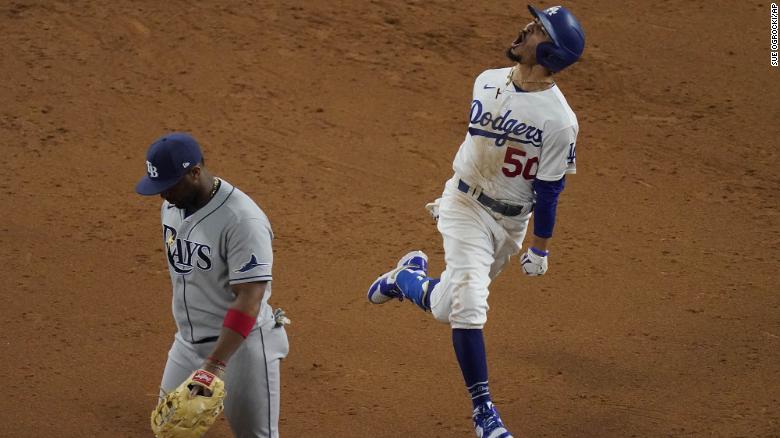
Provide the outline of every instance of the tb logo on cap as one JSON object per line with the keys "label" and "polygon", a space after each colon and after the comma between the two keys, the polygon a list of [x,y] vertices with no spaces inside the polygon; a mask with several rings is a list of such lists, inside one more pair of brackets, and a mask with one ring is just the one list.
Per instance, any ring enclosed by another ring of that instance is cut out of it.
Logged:
{"label": "tb logo on cap", "polygon": [[151,161],[146,161],[147,168],[147,172],[150,178],[155,178],[159,177],[159,174],[156,167],[152,165]]}

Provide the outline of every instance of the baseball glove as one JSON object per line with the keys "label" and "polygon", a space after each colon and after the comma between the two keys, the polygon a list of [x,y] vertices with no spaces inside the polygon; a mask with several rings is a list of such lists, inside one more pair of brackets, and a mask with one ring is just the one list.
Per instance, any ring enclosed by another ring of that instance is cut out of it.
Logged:
{"label": "baseball glove", "polygon": [[[157,438],[200,438],[212,425],[223,409],[223,400],[226,394],[223,381],[216,375],[204,370],[199,369],[172,392],[166,394],[151,413],[151,428]],[[200,392],[211,395],[191,395],[193,386],[200,386],[204,389]]]}

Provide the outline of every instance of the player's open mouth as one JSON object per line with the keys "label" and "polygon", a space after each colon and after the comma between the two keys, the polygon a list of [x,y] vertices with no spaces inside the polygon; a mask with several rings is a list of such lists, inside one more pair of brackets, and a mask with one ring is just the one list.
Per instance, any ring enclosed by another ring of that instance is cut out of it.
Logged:
{"label": "player's open mouth", "polygon": [[520,45],[524,41],[526,34],[526,32],[522,30],[512,45],[512,48],[514,48]]}

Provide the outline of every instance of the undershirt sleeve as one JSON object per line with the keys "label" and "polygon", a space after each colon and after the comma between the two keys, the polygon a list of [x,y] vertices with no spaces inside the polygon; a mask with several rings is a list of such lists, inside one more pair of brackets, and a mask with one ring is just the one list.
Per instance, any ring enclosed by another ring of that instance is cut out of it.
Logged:
{"label": "undershirt sleeve", "polygon": [[536,194],[536,202],[534,208],[534,234],[541,238],[548,238],[552,237],[553,230],[555,223],[558,198],[565,186],[565,176],[556,181],[547,181],[535,179],[533,183],[533,187]]}

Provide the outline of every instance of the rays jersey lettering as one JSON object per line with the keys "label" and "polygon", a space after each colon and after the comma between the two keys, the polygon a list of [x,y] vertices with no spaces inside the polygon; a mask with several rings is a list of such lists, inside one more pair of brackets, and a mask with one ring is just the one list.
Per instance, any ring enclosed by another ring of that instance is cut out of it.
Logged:
{"label": "rays jersey lettering", "polygon": [[176,229],[163,223],[164,231],[163,237],[165,244],[168,262],[174,271],[180,274],[188,274],[192,272],[195,267],[205,271],[210,270],[212,266],[211,254],[212,252],[211,248],[207,245],[184,239],[178,238]]}
{"label": "rays jersey lettering", "polygon": [[[470,120],[469,133],[473,136],[482,136],[495,139],[495,146],[500,147],[504,145],[509,141],[525,144],[529,144],[537,148],[541,147],[542,143],[543,130],[529,124],[521,122],[517,119],[509,117],[514,112],[510,109],[497,116],[491,112],[484,109],[484,105],[478,98],[472,101],[470,113]],[[491,128],[487,130],[481,128]]]}

